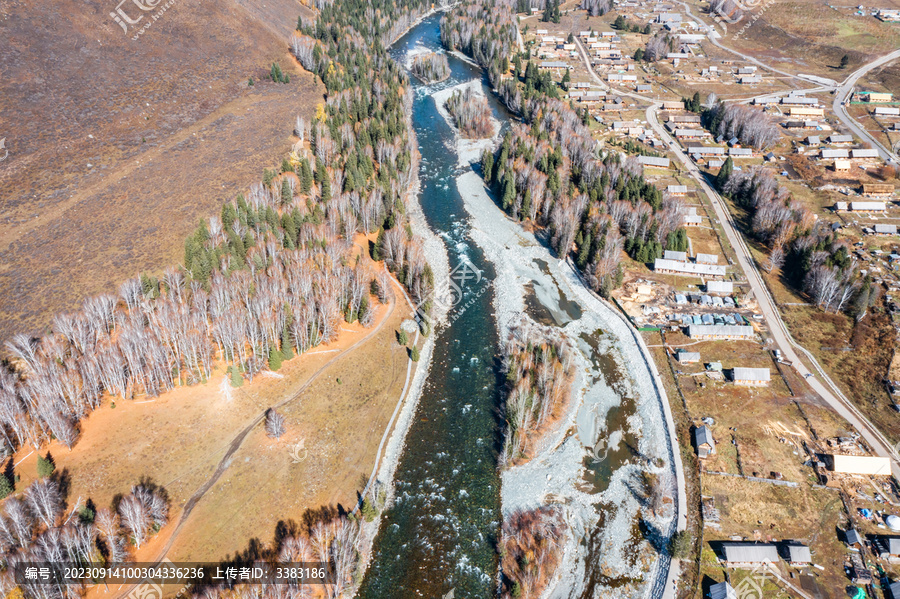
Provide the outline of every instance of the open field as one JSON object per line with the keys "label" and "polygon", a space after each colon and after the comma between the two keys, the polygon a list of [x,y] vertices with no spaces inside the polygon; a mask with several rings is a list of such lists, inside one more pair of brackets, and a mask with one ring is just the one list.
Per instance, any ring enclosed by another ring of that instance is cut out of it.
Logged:
{"label": "open field", "polygon": [[[893,408],[882,382],[888,371],[895,341],[894,333],[889,318],[879,310],[873,310],[859,323],[846,314],[827,314],[808,304],[809,300],[787,284],[779,270],[768,273],[760,271],[778,306],[784,320],[794,338],[810,351],[844,392],[892,442],[900,441],[900,414]],[[755,259],[759,264],[765,258],[759,245],[747,240]],[[731,209],[740,214],[732,204]]]}
{"label": "open field", "polygon": [[[869,15],[857,16],[850,5],[830,8],[824,0],[793,0],[786,2],[762,2],[747,10],[742,21],[728,26],[728,34],[721,40],[724,45],[754,56],[772,66],[789,72],[811,74],[839,80],[872,58],[900,45],[900,29],[894,24],[884,23]],[[889,0],[878,4],[878,8],[899,8],[897,0]],[[694,14],[701,14],[707,3],[691,2]],[[841,59],[846,53],[850,60],[846,69],[839,69]]]}
{"label": "open field", "polygon": [[[53,313],[75,309],[86,295],[114,291],[122,280],[144,270],[158,271],[181,260],[183,240],[199,219],[218,213],[222,203],[258,179],[264,166],[275,164],[290,147],[293,122],[297,114],[311,115],[324,90],[287,55],[287,34],[304,8],[295,0],[274,0],[265,4],[246,0],[243,6],[229,2],[209,3],[188,0],[171,6],[135,41],[109,17],[107,5],[70,3],[6,4],[2,26],[5,42],[0,49],[3,76],[0,82],[0,137],[5,137],[9,155],[0,165],[0,186],[5,190],[0,205],[0,251],[5,256],[0,271],[0,337],[44,327]],[[273,62],[278,62],[292,80],[286,85],[263,80]],[[24,50],[42,46],[42,53]]]}
{"label": "open field", "polygon": [[[373,327],[342,323],[339,339],[286,362],[276,375],[262,375],[236,389],[230,387],[220,366],[207,384],[180,388],[151,400],[108,402],[82,421],[82,437],[71,452],[56,443],[49,447],[58,471],[68,480],[68,500],[71,505],[80,497],[104,508],[144,477],[166,488],[171,500],[170,524],[140,554],[149,562],[167,555],[171,559],[219,560],[245,549],[252,538],[269,543],[280,520],[298,519],[306,509],[334,503],[351,510],[374,465],[376,451],[405,383],[408,359],[406,349],[396,342],[396,332],[410,310],[397,289],[395,303],[378,307]],[[223,473],[202,497],[197,497],[242,432],[268,408],[284,403],[278,411],[286,417],[286,434],[278,440],[267,438],[262,423],[255,425],[225,465]],[[24,489],[36,476],[36,454],[25,448],[16,458],[17,489]],[[191,498],[199,498],[166,553],[166,548]],[[359,368],[359,364],[379,363],[379,369]],[[267,505],[267,510],[250,509],[254,505]]]}
{"label": "open field", "polygon": [[[794,569],[783,563],[780,567],[783,576],[812,595],[832,599],[846,597],[844,590],[848,583],[843,571],[843,559],[847,552],[835,532],[835,526],[847,521],[838,491],[830,489],[814,489],[802,484],[799,488],[788,488],[736,478],[706,475],[702,477],[704,497],[712,498],[721,517],[719,531],[704,530],[705,541],[728,540],[733,536],[739,536],[748,540],[799,540],[809,544],[812,554],[813,562],[824,567],[824,572],[807,567],[799,578],[789,578],[786,572]],[[723,580],[725,571],[707,544],[701,559],[703,586]],[[747,574],[739,570],[730,570],[733,584],[737,584]],[[776,596],[775,586],[770,586],[771,592],[766,597],[782,597],[797,596],[787,592]],[[770,585],[775,585],[770,574]]]}

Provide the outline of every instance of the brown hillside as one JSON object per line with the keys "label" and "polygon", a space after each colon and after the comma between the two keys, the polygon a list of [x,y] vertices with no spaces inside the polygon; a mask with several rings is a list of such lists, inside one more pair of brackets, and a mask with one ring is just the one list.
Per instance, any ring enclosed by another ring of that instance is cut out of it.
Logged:
{"label": "brown hillside", "polygon": [[[290,147],[292,125],[297,114],[311,115],[324,89],[290,60],[286,40],[301,13],[311,14],[298,0],[177,0],[163,10],[167,0],[160,0],[153,11],[142,12],[135,3],[150,5],[158,0],[128,0],[119,6],[132,19],[145,15],[136,26],[153,25],[135,39],[136,27],[127,36],[109,14],[116,9],[117,0],[0,1],[0,129],[10,154],[0,165],[0,339],[45,326],[54,312],[76,308],[86,295],[114,290],[122,280],[144,270],[159,270],[180,260],[183,239],[199,219],[218,213],[222,201],[257,180],[263,167],[276,164]],[[275,60],[292,77],[288,85],[263,80]]]}

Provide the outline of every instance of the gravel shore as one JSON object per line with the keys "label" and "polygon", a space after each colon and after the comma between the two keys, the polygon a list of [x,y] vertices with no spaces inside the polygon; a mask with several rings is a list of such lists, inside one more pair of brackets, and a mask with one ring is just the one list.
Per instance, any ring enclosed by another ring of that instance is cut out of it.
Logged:
{"label": "gravel shore", "polygon": [[[674,516],[675,478],[667,440],[661,402],[641,354],[626,325],[610,308],[586,289],[568,263],[558,259],[530,233],[509,218],[495,205],[477,174],[469,170],[457,178],[457,186],[470,216],[471,236],[496,268],[494,310],[501,338],[522,318],[533,320],[525,307],[526,285],[533,287],[534,296],[550,313],[577,350],[573,397],[566,415],[541,440],[541,447],[530,461],[502,472],[502,513],[554,503],[562,508],[569,526],[562,562],[544,598],[580,597],[591,574],[624,583],[616,588],[593,588],[594,597],[643,597],[653,576],[659,557],[646,538],[632,538],[635,522],[641,520],[646,527],[656,531],[657,542],[665,543]],[[636,443],[635,452],[614,464],[610,458],[612,473],[604,490],[592,488],[588,466],[605,461],[607,455],[615,454],[626,437]],[[646,507],[647,499],[640,490],[646,472],[657,478],[663,486],[666,499],[665,508],[654,514]],[[609,411],[622,405],[626,398],[634,406],[631,414],[610,431]],[[459,140],[460,166],[478,159],[485,146],[474,149]],[[596,357],[605,356],[615,364],[616,376],[611,376],[608,364],[602,372]]]}

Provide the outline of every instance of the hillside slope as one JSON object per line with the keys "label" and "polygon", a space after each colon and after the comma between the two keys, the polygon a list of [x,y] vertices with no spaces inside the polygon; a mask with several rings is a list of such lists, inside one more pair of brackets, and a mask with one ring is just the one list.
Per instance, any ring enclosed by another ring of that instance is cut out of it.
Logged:
{"label": "hillside slope", "polygon": [[[76,2],[0,0],[0,137],[6,137],[7,158],[0,163],[0,253],[0,338],[45,326],[54,312],[75,309],[86,295],[114,290],[122,280],[144,270],[158,271],[180,261],[183,240],[199,219],[218,213],[221,203],[257,179],[263,167],[275,165],[290,147],[293,121],[298,114],[311,115],[324,89],[288,55],[287,40],[299,14],[310,12],[296,0],[171,0],[144,0],[156,9],[141,11],[138,0],[127,0],[118,6],[127,17],[138,22],[126,34],[109,14],[117,8],[115,0]],[[292,80],[287,85],[264,80],[272,63],[277,61]]]}

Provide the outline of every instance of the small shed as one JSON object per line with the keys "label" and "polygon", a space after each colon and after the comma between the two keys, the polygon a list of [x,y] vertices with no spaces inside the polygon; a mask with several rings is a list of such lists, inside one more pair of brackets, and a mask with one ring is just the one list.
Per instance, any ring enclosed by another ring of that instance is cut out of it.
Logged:
{"label": "small shed", "polygon": [[688,363],[695,363],[700,362],[701,356],[699,352],[693,352],[681,351],[676,354],[676,358],[678,362],[683,364]]}
{"label": "small shed", "polygon": [[851,528],[845,531],[845,542],[849,545],[863,545],[863,540],[861,536],[857,530]]}
{"label": "small shed", "polygon": [[711,431],[706,425],[698,427],[694,429],[694,439],[695,445],[699,458],[703,459],[716,454],[715,443]]}
{"label": "small shed", "polygon": [[696,256],[696,262],[699,264],[709,264],[713,265],[718,264],[718,255],[699,253]]}
{"label": "small shed", "polygon": [[851,161],[844,159],[836,159],[834,162],[834,172],[849,172],[851,168]]}
{"label": "small shed", "polygon": [[790,543],[785,546],[787,557],[787,561],[794,566],[807,566],[812,562],[810,550],[808,546],[798,543]]}
{"label": "small shed", "polygon": [[727,294],[729,295],[733,293],[733,282],[715,281],[708,281],[706,284],[706,289],[707,293],[723,294]]}
{"label": "small shed", "polygon": [[739,599],[733,587],[726,581],[718,583],[712,585],[709,590],[709,595],[710,599]]}
{"label": "small shed", "polygon": [[894,581],[888,583],[885,592],[886,597],[893,599],[900,599],[900,581]]}
{"label": "small shed", "polygon": [[894,536],[880,535],[875,538],[875,548],[880,557],[884,559],[900,557],[900,537]]}

